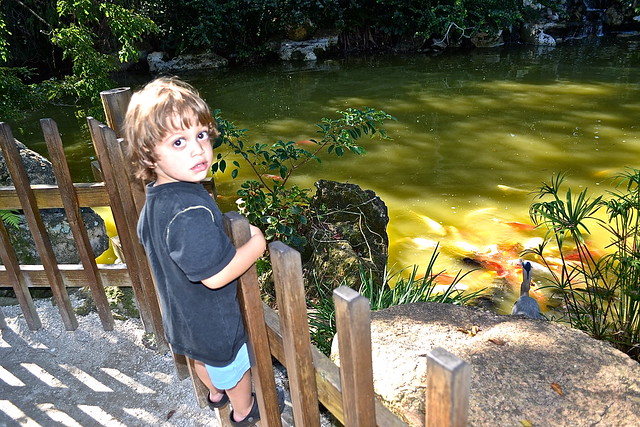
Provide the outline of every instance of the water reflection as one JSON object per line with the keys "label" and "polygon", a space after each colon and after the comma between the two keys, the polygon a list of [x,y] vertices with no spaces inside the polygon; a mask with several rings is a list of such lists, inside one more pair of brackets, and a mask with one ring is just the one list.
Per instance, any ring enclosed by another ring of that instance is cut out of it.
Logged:
{"label": "water reflection", "polygon": [[[453,272],[471,267],[468,261],[477,252],[504,263],[517,259],[519,250],[544,234],[529,227],[528,209],[533,199],[532,192],[557,171],[568,172],[568,184],[577,189],[588,187],[597,193],[608,189],[606,178],[626,166],[637,166],[638,144],[637,115],[640,109],[638,40],[632,37],[575,41],[553,49],[524,46],[465,52],[448,52],[438,57],[404,56],[362,58],[326,62],[316,67],[284,65],[184,74],[202,93],[212,107],[221,109],[225,118],[250,131],[252,142],[299,141],[316,136],[313,124],[343,108],[369,106],[386,111],[399,119],[386,127],[393,141],[366,141],[367,156],[336,158],[324,155],[322,165],[308,164],[296,177],[294,182],[310,188],[320,178],[351,182],[375,191],[389,206],[390,263],[400,267],[415,264],[426,265],[436,243],[440,244],[439,268]],[[84,135],[59,122],[67,148],[81,160],[75,171],[84,179],[91,180]],[[474,289],[492,282],[505,287],[509,299],[502,310],[507,312],[519,289],[488,267],[467,277],[468,286]],[[222,174],[217,179],[219,191],[226,196],[233,195],[239,183]],[[37,145],[39,130],[34,132],[25,124],[24,143]],[[151,77],[140,76],[119,83],[136,87]],[[232,197],[221,202],[232,209]]]}

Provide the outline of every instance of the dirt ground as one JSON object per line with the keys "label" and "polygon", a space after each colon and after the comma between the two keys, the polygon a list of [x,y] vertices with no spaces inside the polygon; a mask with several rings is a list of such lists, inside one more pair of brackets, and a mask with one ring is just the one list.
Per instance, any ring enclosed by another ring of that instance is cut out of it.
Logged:
{"label": "dirt ground", "polygon": [[[103,331],[96,313],[78,317],[79,325],[76,331],[66,331],[57,309],[49,298],[35,301],[44,328],[36,332],[29,330],[18,306],[0,306],[8,327],[0,331],[0,426],[178,426],[218,426],[217,413],[196,404],[190,379],[180,381],[176,375],[171,355],[158,353],[142,345],[143,329],[138,319],[116,320],[114,331]],[[79,302],[72,296],[74,307]]]}

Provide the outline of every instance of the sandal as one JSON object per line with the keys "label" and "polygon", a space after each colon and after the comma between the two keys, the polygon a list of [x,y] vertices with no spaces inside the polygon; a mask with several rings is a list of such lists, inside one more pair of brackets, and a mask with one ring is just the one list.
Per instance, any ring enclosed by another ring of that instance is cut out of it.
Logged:
{"label": "sandal", "polygon": [[252,393],[253,401],[252,407],[249,413],[243,420],[239,421],[234,421],[234,412],[235,411],[231,410],[229,415],[230,421],[232,426],[237,427],[248,427],[253,426],[256,422],[260,420],[260,416],[258,404],[257,399],[254,392]]}
{"label": "sandal", "polygon": [[[232,409],[229,414],[231,425],[235,427],[249,427],[254,425],[260,420],[260,416],[258,404],[257,399],[254,392],[252,393],[253,399],[253,404],[251,409],[249,413],[243,420],[239,421],[235,421],[233,415],[234,413]],[[277,390],[279,407],[281,414],[284,409],[284,390],[278,386]]]}
{"label": "sandal", "polygon": [[210,409],[212,410],[221,408],[225,406],[229,403],[229,398],[227,394],[223,390],[223,395],[221,399],[217,402],[215,402],[211,401],[210,396],[210,392],[208,393],[207,398],[207,402]]}

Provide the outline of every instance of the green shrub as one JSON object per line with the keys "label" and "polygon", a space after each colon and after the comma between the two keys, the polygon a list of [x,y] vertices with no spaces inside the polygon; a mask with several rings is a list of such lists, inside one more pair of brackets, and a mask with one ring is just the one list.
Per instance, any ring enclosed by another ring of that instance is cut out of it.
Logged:
{"label": "green shrub", "polygon": [[17,68],[0,67],[0,91],[3,95],[0,99],[0,116],[4,121],[20,119],[24,116],[24,112],[36,108],[44,102],[44,98],[41,92],[37,90],[36,85],[30,84],[25,84],[24,81],[29,79],[33,75],[34,71],[23,67]]}
{"label": "green shrub", "polygon": [[0,220],[6,225],[13,228],[17,228],[21,222],[21,217],[19,216],[17,211],[13,210],[8,210],[0,209]]}
{"label": "green shrub", "polygon": [[[238,205],[239,211],[248,218],[250,222],[263,230],[268,241],[279,240],[302,252],[306,244],[305,234],[309,216],[309,189],[302,189],[295,185],[288,187],[287,182],[296,171],[310,161],[320,162],[318,155],[322,150],[340,157],[349,152],[358,155],[366,154],[366,150],[355,142],[365,135],[372,138],[376,135],[384,140],[389,139],[382,126],[386,120],[393,120],[392,115],[366,107],[361,110],[350,108],[345,111],[338,111],[340,117],[336,119],[323,118],[317,126],[320,137],[316,140],[311,140],[310,151],[292,141],[285,142],[279,141],[271,145],[257,143],[251,144],[246,139],[247,130],[238,128],[232,123],[221,118],[218,110],[215,114],[221,136],[214,144],[214,148],[227,148],[226,152],[218,151],[216,159],[212,167],[214,173],[218,171],[225,172],[228,166],[233,168],[230,173],[233,178],[237,178],[241,160],[250,169],[257,179],[244,182],[237,194],[241,197]],[[230,155],[234,155],[238,160],[226,161]]]}

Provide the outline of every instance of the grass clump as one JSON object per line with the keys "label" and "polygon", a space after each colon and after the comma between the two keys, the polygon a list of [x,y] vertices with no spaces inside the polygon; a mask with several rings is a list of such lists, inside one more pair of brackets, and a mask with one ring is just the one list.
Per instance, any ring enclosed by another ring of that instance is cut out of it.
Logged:
{"label": "grass clump", "polygon": [[[459,272],[443,292],[437,291],[438,278],[444,271],[434,273],[434,268],[438,253],[436,248],[432,255],[423,275],[418,275],[418,266],[408,267],[398,270],[385,271],[382,285],[378,285],[370,272],[360,270],[361,282],[358,292],[370,301],[371,310],[375,311],[402,304],[408,304],[418,302],[434,302],[464,305],[479,295],[483,290],[466,293],[455,287],[470,271],[465,273]],[[315,281],[314,285],[319,296],[308,302],[310,308],[309,313],[310,334],[312,343],[326,355],[330,355],[333,338],[336,332],[335,315],[335,309],[332,297],[332,286]],[[403,277],[403,273],[411,267],[411,272],[408,277]]]}

